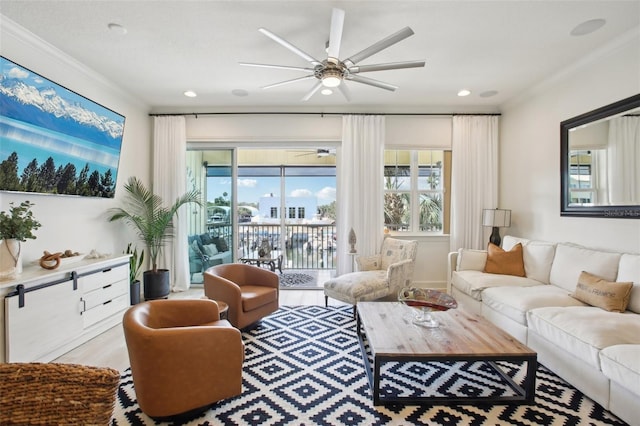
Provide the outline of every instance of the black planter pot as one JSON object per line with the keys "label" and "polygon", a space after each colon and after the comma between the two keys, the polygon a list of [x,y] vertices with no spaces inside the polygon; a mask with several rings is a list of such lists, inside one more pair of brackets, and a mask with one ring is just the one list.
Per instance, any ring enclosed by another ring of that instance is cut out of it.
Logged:
{"label": "black planter pot", "polygon": [[130,283],[130,304],[133,305],[140,303],[140,280],[136,280]]}
{"label": "black planter pot", "polygon": [[152,270],[145,271],[143,274],[143,278],[144,296],[145,300],[166,299],[170,292],[170,271],[166,269],[159,269],[155,272]]}

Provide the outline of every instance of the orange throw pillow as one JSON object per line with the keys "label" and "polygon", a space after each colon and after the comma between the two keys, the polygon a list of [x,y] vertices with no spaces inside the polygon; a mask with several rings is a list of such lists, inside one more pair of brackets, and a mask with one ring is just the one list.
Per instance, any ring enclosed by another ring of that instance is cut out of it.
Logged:
{"label": "orange throw pillow", "polygon": [[493,243],[489,243],[487,250],[487,260],[485,266],[484,272],[488,273],[519,276],[524,278],[525,274],[523,256],[523,251],[522,244],[518,243],[508,252]]}

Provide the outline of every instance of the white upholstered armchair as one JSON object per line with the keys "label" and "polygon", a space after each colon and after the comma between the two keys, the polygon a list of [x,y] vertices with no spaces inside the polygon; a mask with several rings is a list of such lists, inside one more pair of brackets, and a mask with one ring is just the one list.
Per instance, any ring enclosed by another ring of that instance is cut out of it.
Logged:
{"label": "white upholstered armchair", "polygon": [[383,241],[380,253],[372,256],[362,256],[356,257],[358,271],[339,276],[324,283],[325,305],[327,305],[329,297],[355,306],[360,301],[368,301],[396,295],[401,288],[410,285],[412,279],[417,249],[417,241],[401,240],[388,237]]}

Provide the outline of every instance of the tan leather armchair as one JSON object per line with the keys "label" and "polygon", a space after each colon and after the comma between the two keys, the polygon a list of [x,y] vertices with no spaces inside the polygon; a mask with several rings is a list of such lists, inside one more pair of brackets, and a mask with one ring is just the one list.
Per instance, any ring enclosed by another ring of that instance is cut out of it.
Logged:
{"label": "tan leather armchair", "polygon": [[204,285],[205,295],[210,299],[224,301],[229,306],[228,313],[228,319],[235,327],[242,329],[258,321],[279,308],[279,279],[277,274],[268,270],[253,265],[233,263],[213,266],[204,273]]}
{"label": "tan leather armchair", "polygon": [[244,346],[240,332],[227,321],[219,319],[218,305],[214,301],[203,299],[150,300],[133,306],[126,311],[123,320],[123,326],[137,400],[142,411],[155,419],[202,411],[215,402],[242,393],[242,366],[244,359]]}

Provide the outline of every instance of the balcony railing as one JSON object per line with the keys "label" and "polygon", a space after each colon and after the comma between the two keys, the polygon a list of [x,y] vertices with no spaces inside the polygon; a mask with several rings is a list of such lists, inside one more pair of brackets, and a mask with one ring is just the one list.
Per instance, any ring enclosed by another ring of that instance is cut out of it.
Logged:
{"label": "balcony railing", "polygon": [[245,258],[257,258],[259,250],[265,239],[272,252],[271,257],[283,254],[283,268],[292,269],[335,269],[336,260],[335,255],[336,241],[335,237],[336,233],[335,225],[313,224],[289,224],[285,225],[269,224],[243,223],[238,226],[238,232],[239,256]]}
{"label": "balcony railing", "polygon": [[241,258],[249,258],[254,259],[259,257],[258,251],[264,240],[268,242],[271,252],[271,258],[283,254],[283,269],[336,269],[336,232],[335,225],[319,224],[288,224],[283,226],[278,224],[240,223],[237,227],[237,238],[234,238],[234,230],[232,225],[227,223],[212,223],[207,225],[208,233],[215,237],[220,237],[225,239],[229,247],[237,247],[234,251],[237,257],[235,261]]}

